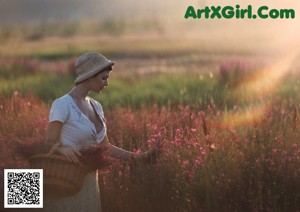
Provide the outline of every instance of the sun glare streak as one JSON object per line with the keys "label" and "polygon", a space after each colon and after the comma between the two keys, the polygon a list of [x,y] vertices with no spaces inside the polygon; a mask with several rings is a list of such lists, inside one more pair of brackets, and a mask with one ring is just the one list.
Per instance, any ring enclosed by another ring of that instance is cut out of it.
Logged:
{"label": "sun glare streak", "polygon": [[247,125],[252,124],[256,122],[260,122],[266,109],[267,109],[267,104],[265,103],[266,102],[255,105],[249,106],[246,108],[235,111],[229,111],[224,113],[223,118],[223,123],[224,123],[228,126],[232,126],[234,127]]}
{"label": "sun glare streak", "polygon": [[239,100],[252,100],[251,105],[239,110],[235,111],[229,111],[224,113],[223,120],[224,123],[230,126],[242,126],[252,124],[255,122],[260,122],[262,119],[268,107],[271,100],[266,99],[258,104],[255,104],[255,100],[256,101],[263,98],[267,95],[275,91],[279,86],[282,79],[289,71],[291,67],[299,52],[299,48],[292,52],[283,58],[278,62],[267,69],[263,70],[243,84],[237,89],[238,95]]}
{"label": "sun glare streak", "polygon": [[297,55],[297,52],[295,52],[290,55],[289,55],[282,59],[278,62],[270,67],[260,72],[251,80],[250,80],[243,85],[245,94],[248,95],[255,96],[259,95],[260,96],[264,96],[270,93],[276,89],[280,83],[282,78],[288,73]]}

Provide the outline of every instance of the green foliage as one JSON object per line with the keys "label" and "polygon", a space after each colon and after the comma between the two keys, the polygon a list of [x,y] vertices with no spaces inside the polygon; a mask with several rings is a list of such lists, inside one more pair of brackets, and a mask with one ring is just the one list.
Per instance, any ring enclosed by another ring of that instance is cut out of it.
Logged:
{"label": "green foliage", "polygon": [[[236,97],[232,97],[232,90],[228,88],[216,77],[212,78],[207,74],[202,75],[192,74],[157,74],[149,76],[130,76],[120,77],[112,75],[109,86],[105,88],[100,95],[91,92],[90,95],[101,102],[105,108],[113,108],[118,106],[136,108],[157,104],[160,108],[167,105],[176,107],[178,104],[185,105],[195,105],[200,108],[205,108],[208,104],[212,104],[216,105],[218,109],[230,109],[238,102],[245,105],[252,104],[250,100],[244,97],[245,100],[237,101]],[[68,92],[72,88],[73,84],[74,76],[70,76],[62,74],[58,75],[47,73],[40,73],[34,69],[29,69],[13,66],[13,69],[3,68],[0,71],[1,80],[0,78],[0,92],[10,94],[17,90],[25,93],[30,91],[46,102],[50,102]],[[295,96],[299,89],[299,82],[295,76],[286,76],[274,92],[274,95],[278,95],[287,98]]]}
{"label": "green foliage", "polygon": [[[203,107],[214,98],[215,98],[216,103],[221,96],[217,96],[218,91],[216,89],[218,85],[216,80],[212,79],[207,76],[203,79],[194,74],[189,75],[185,74],[172,75],[168,74],[161,74],[163,75],[144,76],[135,78],[131,77],[115,77],[110,80],[110,84],[100,95],[93,93],[90,94],[102,103],[104,107],[112,108],[118,106],[137,108],[154,104],[161,106],[167,105],[190,104],[196,104]],[[74,79],[70,76],[64,75],[57,75],[46,73],[39,73],[25,74],[22,72],[18,75],[10,75],[12,74],[11,70],[2,70],[0,73],[4,76],[8,74],[11,77],[5,77],[1,79],[0,92],[11,94],[16,90],[26,93],[26,92],[30,91],[46,102],[52,101],[56,98],[65,94],[72,88]]]}
{"label": "green foliage", "polygon": [[25,76],[17,78],[13,78],[5,80],[1,78],[0,92],[5,94],[12,95],[16,91],[23,93],[31,92],[37,96],[41,99],[46,102],[51,102],[56,98],[64,94],[71,86],[71,79],[65,76],[58,76],[47,74],[39,73],[33,75]]}
{"label": "green foliage", "polygon": [[206,80],[201,80],[195,75],[186,75],[182,74],[174,75],[164,74],[166,75],[160,75],[148,77],[144,77],[139,79],[111,79],[111,85],[99,96],[94,96],[102,102],[107,102],[107,106],[112,107],[116,105],[123,106],[129,106],[135,108],[155,104],[162,106],[170,104],[172,105],[185,104],[201,104],[206,101],[215,91],[215,87],[216,81],[210,79]]}

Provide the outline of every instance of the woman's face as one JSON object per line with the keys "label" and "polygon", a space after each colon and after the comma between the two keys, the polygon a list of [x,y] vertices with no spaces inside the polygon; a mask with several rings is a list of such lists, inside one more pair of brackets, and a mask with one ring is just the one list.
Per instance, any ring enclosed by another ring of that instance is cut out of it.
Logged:
{"label": "woman's face", "polygon": [[103,90],[105,86],[108,86],[108,80],[110,72],[108,69],[107,71],[103,71],[91,78],[91,90],[97,93],[99,93]]}

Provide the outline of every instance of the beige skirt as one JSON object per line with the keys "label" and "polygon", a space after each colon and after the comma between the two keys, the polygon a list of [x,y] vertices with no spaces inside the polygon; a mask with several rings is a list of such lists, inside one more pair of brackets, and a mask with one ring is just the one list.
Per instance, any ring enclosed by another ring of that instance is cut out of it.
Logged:
{"label": "beige skirt", "polygon": [[42,211],[57,212],[101,212],[100,196],[98,180],[98,171],[95,171],[88,173],[84,180],[81,190],[76,195],[66,198],[59,200],[52,200],[44,201],[44,210]]}

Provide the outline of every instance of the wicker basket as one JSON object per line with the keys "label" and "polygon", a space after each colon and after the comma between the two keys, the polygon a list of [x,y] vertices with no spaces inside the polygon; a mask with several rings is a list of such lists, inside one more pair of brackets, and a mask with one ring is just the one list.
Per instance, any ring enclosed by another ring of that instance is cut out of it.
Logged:
{"label": "wicker basket", "polygon": [[44,199],[60,199],[71,196],[77,193],[80,189],[82,185],[84,178],[87,174],[87,170],[82,163],[78,163],[70,162],[67,158],[62,155],[58,155],[52,154],[60,144],[56,143],[47,154],[41,154],[33,156],[29,159],[30,167],[36,169],[43,169],[44,185]]}

